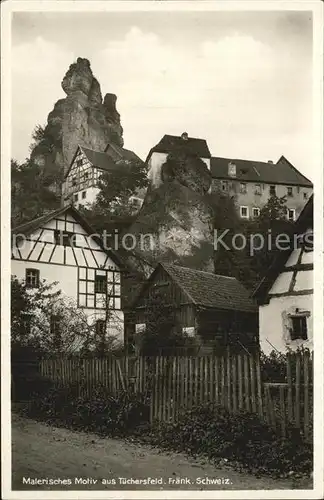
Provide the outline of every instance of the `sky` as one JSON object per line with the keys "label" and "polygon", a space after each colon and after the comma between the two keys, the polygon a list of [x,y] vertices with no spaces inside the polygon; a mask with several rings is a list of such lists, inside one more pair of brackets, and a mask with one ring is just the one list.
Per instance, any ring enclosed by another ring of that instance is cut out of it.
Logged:
{"label": "sky", "polygon": [[14,13],[12,21],[12,157],[22,162],[28,155],[32,132],[37,124],[45,124],[49,113],[57,100],[66,97],[60,84],[69,66],[79,57],[88,57],[95,77],[100,81],[102,93],[115,93],[124,133],[124,147],[134,150],[143,160],[164,134],[180,135],[184,130],[191,136],[206,139],[213,156],[276,162],[282,154],[311,180],[315,167],[312,163],[313,136],[312,131],[312,18],[309,12],[216,12],[210,12],[181,12],[25,13]]}

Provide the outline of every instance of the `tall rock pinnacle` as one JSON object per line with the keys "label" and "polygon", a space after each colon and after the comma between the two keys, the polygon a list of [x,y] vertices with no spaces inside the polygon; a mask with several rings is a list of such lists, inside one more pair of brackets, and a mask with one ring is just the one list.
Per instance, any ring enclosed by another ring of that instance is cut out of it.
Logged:
{"label": "tall rock pinnacle", "polygon": [[[78,144],[103,152],[108,142],[112,141],[119,145],[123,146],[123,131],[120,121],[120,116],[116,108],[117,95],[107,94],[102,98],[100,84],[93,74],[88,60],[80,57],[69,68],[62,81],[62,88],[67,96],[56,102],[53,110],[49,113],[45,130],[46,136],[46,141],[42,141],[31,151],[31,157],[49,169],[55,168],[66,171],[72,159]],[[51,148],[47,147],[50,141]]]}

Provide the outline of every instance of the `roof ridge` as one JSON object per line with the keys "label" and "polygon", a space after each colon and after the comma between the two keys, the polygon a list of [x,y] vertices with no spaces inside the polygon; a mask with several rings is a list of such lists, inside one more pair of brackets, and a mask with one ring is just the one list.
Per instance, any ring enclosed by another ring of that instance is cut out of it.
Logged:
{"label": "roof ridge", "polygon": [[208,274],[214,277],[218,277],[237,280],[237,278],[230,276],[222,275],[218,274],[208,271],[200,270],[178,265],[176,264],[166,264],[164,265],[169,266],[178,267],[182,269],[186,269],[190,271],[204,273],[204,274]]}

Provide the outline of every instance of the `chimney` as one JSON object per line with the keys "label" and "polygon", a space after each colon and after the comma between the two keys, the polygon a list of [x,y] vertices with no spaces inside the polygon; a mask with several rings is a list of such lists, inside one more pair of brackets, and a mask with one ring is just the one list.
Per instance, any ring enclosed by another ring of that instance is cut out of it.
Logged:
{"label": "chimney", "polygon": [[231,177],[236,177],[236,164],[232,162],[229,162],[228,165],[228,175]]}
{"label": "chimney", "polygon": [[181,137],[182,139],[187,141],[188,139],[188,133],[187,132],[183,132],[181,135]]}

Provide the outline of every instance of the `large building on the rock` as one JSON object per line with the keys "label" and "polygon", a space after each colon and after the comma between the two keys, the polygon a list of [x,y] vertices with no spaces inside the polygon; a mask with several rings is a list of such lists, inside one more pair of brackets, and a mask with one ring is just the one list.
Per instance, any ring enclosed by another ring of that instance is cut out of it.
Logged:
{"label": "large building on the rock", "polygon": [[43,280],[49,284],[58,282],[53,291],[60,289],[64,296],[72,300],[76,307],[82,309],[88,318],[89,325],[93,324],[98,335],[113,335],[123,342],[124,317],[121,305],[121,261],[115,252],[106,249],[94,230],[72,205],[49,213],[39,218],[32,220],[17,227],[12,230],[13,243],[12,247],[11,274],[24,281],[30,290],[37,289]]}
{"label": "large building on the rock", "polygon": [[212,185],[212,192],[225,193],[233,198],[236,204],[240,217],[244,219],[248,219],[258,217],[261,209],[268,201],[271,195],[275,195],[280,198],[286,196],[287,220],[295,221],[312,194],[313,188],[311,181],[302,175],[283,155],[275,165],[273,162],[265,162],[213,157],[211,160],[211,173],[213,178]]}
{"label": "large building on the rock", "polygon": [[239,215],[243,219],[257,218],[261,209],[268,201],[272,194],[280,197],[286,196],[287,219],[295,221],[313,192],[313,184],[302,174],[283,156],[276,163],[228,158],[215,157],[211,155],[206,139],[190,137],[185,131],[181,136],[165,135],[158,144],[151,149],[146,160],[150,182],[154,187],[158,187],[162,182],[162,166],[166,161],[169,154],[180,150],[199,157],[207,165],[212,177],[211,192],[231,196],[235,202]]}
{"label": "large building on the rock", "polygon": [[254,293],[254,297],[259,305],[259,335],[261,349],[267,354],[274,350],[285,353],[288,349],[295,350],[302,347],[313,349],[313,228],[313,195],[307,203],[289,235],[290,248],[281,251],[274,263],[267,272]]}
{"label": "large building on the rock", "polygon": [[[113,143],[109,143],[104,152],[96,151],[80,145],[78,146],[69,168],[66,173],[63,188],[64,205],[68,205],[72,203],[78,208],[81,206],[86,206],[95,202],[100,189],[98,185],[100,177],[103,173],[108,172],[113,175],[121,169],[127,169],[129,164],[133,162],[141,163],[140,158],[133,152],[119,146]],[[140,207],[143,201],[144,193],[140,193],[131,197],[134,204]]]}
{"label": "large building on the rock", "polygon": [[162,166],[166,161],[168,155],[180,149],[187,153],[198,156],[207,166],[209,170],[210,168],[211,155],[206,140],[198,138],[189,137],[185,131],[181,136],[164,135],[160,142],[149,151],[146,161],[148,168],[148,176],[151,183],[154,187],[158,187],[162,183],[161,174],[161,170]]}

